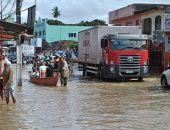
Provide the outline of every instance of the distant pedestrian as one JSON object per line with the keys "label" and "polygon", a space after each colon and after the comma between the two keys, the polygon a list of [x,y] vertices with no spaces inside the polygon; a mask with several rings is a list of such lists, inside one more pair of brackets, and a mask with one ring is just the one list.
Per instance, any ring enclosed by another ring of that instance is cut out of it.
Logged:
{"label": "distant pedestrian", "polygon": [[3,81],[3,85],[4,93],[6,101],[6,104],[9,104],[9,98],[11,95],[13,103],[15,104],[16,102],[16,100],[14,96],[14,91],[13,86],[14,88],[13,83],[13,71],[11,67],[11,63],[7,58],[4,63],[4,69],[2,73]]}
{"label": "distant pedestrian", "polygon": [[59,67],[59,71],[61,75],[60,78],[61,86],[67,86],[68,79],[69,75],[69,72],[68,65],[64,57],[62,57],[60,58]]}

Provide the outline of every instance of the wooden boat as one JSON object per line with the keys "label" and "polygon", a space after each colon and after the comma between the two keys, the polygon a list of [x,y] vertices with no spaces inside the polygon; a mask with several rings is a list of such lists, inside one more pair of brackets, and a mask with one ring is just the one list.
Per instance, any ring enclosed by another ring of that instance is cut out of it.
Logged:
{"label": "wooden boat", "polygon": [[30,82],[41,85],[52,86],[56,86],[56,85],[58,81],[58,76],[54,77],[38,78],[40,77],[30,76]]}

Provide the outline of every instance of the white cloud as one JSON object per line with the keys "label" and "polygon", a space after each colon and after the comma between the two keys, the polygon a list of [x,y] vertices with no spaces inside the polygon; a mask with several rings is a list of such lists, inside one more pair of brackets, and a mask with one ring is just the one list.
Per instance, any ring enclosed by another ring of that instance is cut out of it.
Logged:
{"label": "white cloud", "polygon": [[[37,17],[53,19],[52,13],[52,9],[57,6],[61,12],[61,16],[58,19],[66,23],[77,23],[81,21],[82,20],[86,21],[86,20],[90,21],[95,19],[99,19],[104,20],[107,22],[108,22],[108,12],[115,10],[128,5],[129,4],[133,4],[134,2],[134,0],[90,0],[46,0],[37,0],[37,15],[36,13],[37,19],[39,18]],[[161,4],[168,4],[169,2],[169,0],[138,0],[138,1],[134,3],[142,3]],[[23,3],[23,9],[27,8],[35,4],[35,0],[24,0]],[[25,18],[25,13],[23,18]]]}

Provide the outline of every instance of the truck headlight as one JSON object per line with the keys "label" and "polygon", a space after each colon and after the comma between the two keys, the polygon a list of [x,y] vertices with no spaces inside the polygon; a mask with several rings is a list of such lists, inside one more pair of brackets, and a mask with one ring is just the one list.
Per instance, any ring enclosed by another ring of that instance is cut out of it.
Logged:
{"label": "truck headlight", "polygon": [[111,59],[110,64],[113,65],[114,63],[113,59],[112,61]]}
{"label": "truck headlight", "polygon": [[144,67],[144,71],[143,69],[144,73],[148,73],[148,67]]}
{"label": "truck headlight", "polygon": [[114,73],[115,71],[114,67],[111,67],[110,70],[111,73]]}

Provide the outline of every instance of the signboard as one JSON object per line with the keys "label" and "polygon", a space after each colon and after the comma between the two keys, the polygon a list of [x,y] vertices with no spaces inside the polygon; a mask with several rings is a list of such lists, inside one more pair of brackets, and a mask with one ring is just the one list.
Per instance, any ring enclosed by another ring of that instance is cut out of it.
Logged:
{"label": "signboard", "polygon": [[31,40],[31,45],[33,45],[35,47],[42,47],[42,38],[34,38],[32,39]]}
{"label": "signboard", "polygon": [[22,49],[22,54],[23,52],[24,56],[27,56],[34,55],[35,49],[35,47],[30,45],[21,45]]}
{"label": "signboard", "polygon": [[164,17],[164,31],[166,32],[170,32],[170,14],[165,14]]}
{"label": "signboard", "polygon": [[170,36],[165,36],[165,52],[170,52]]}

